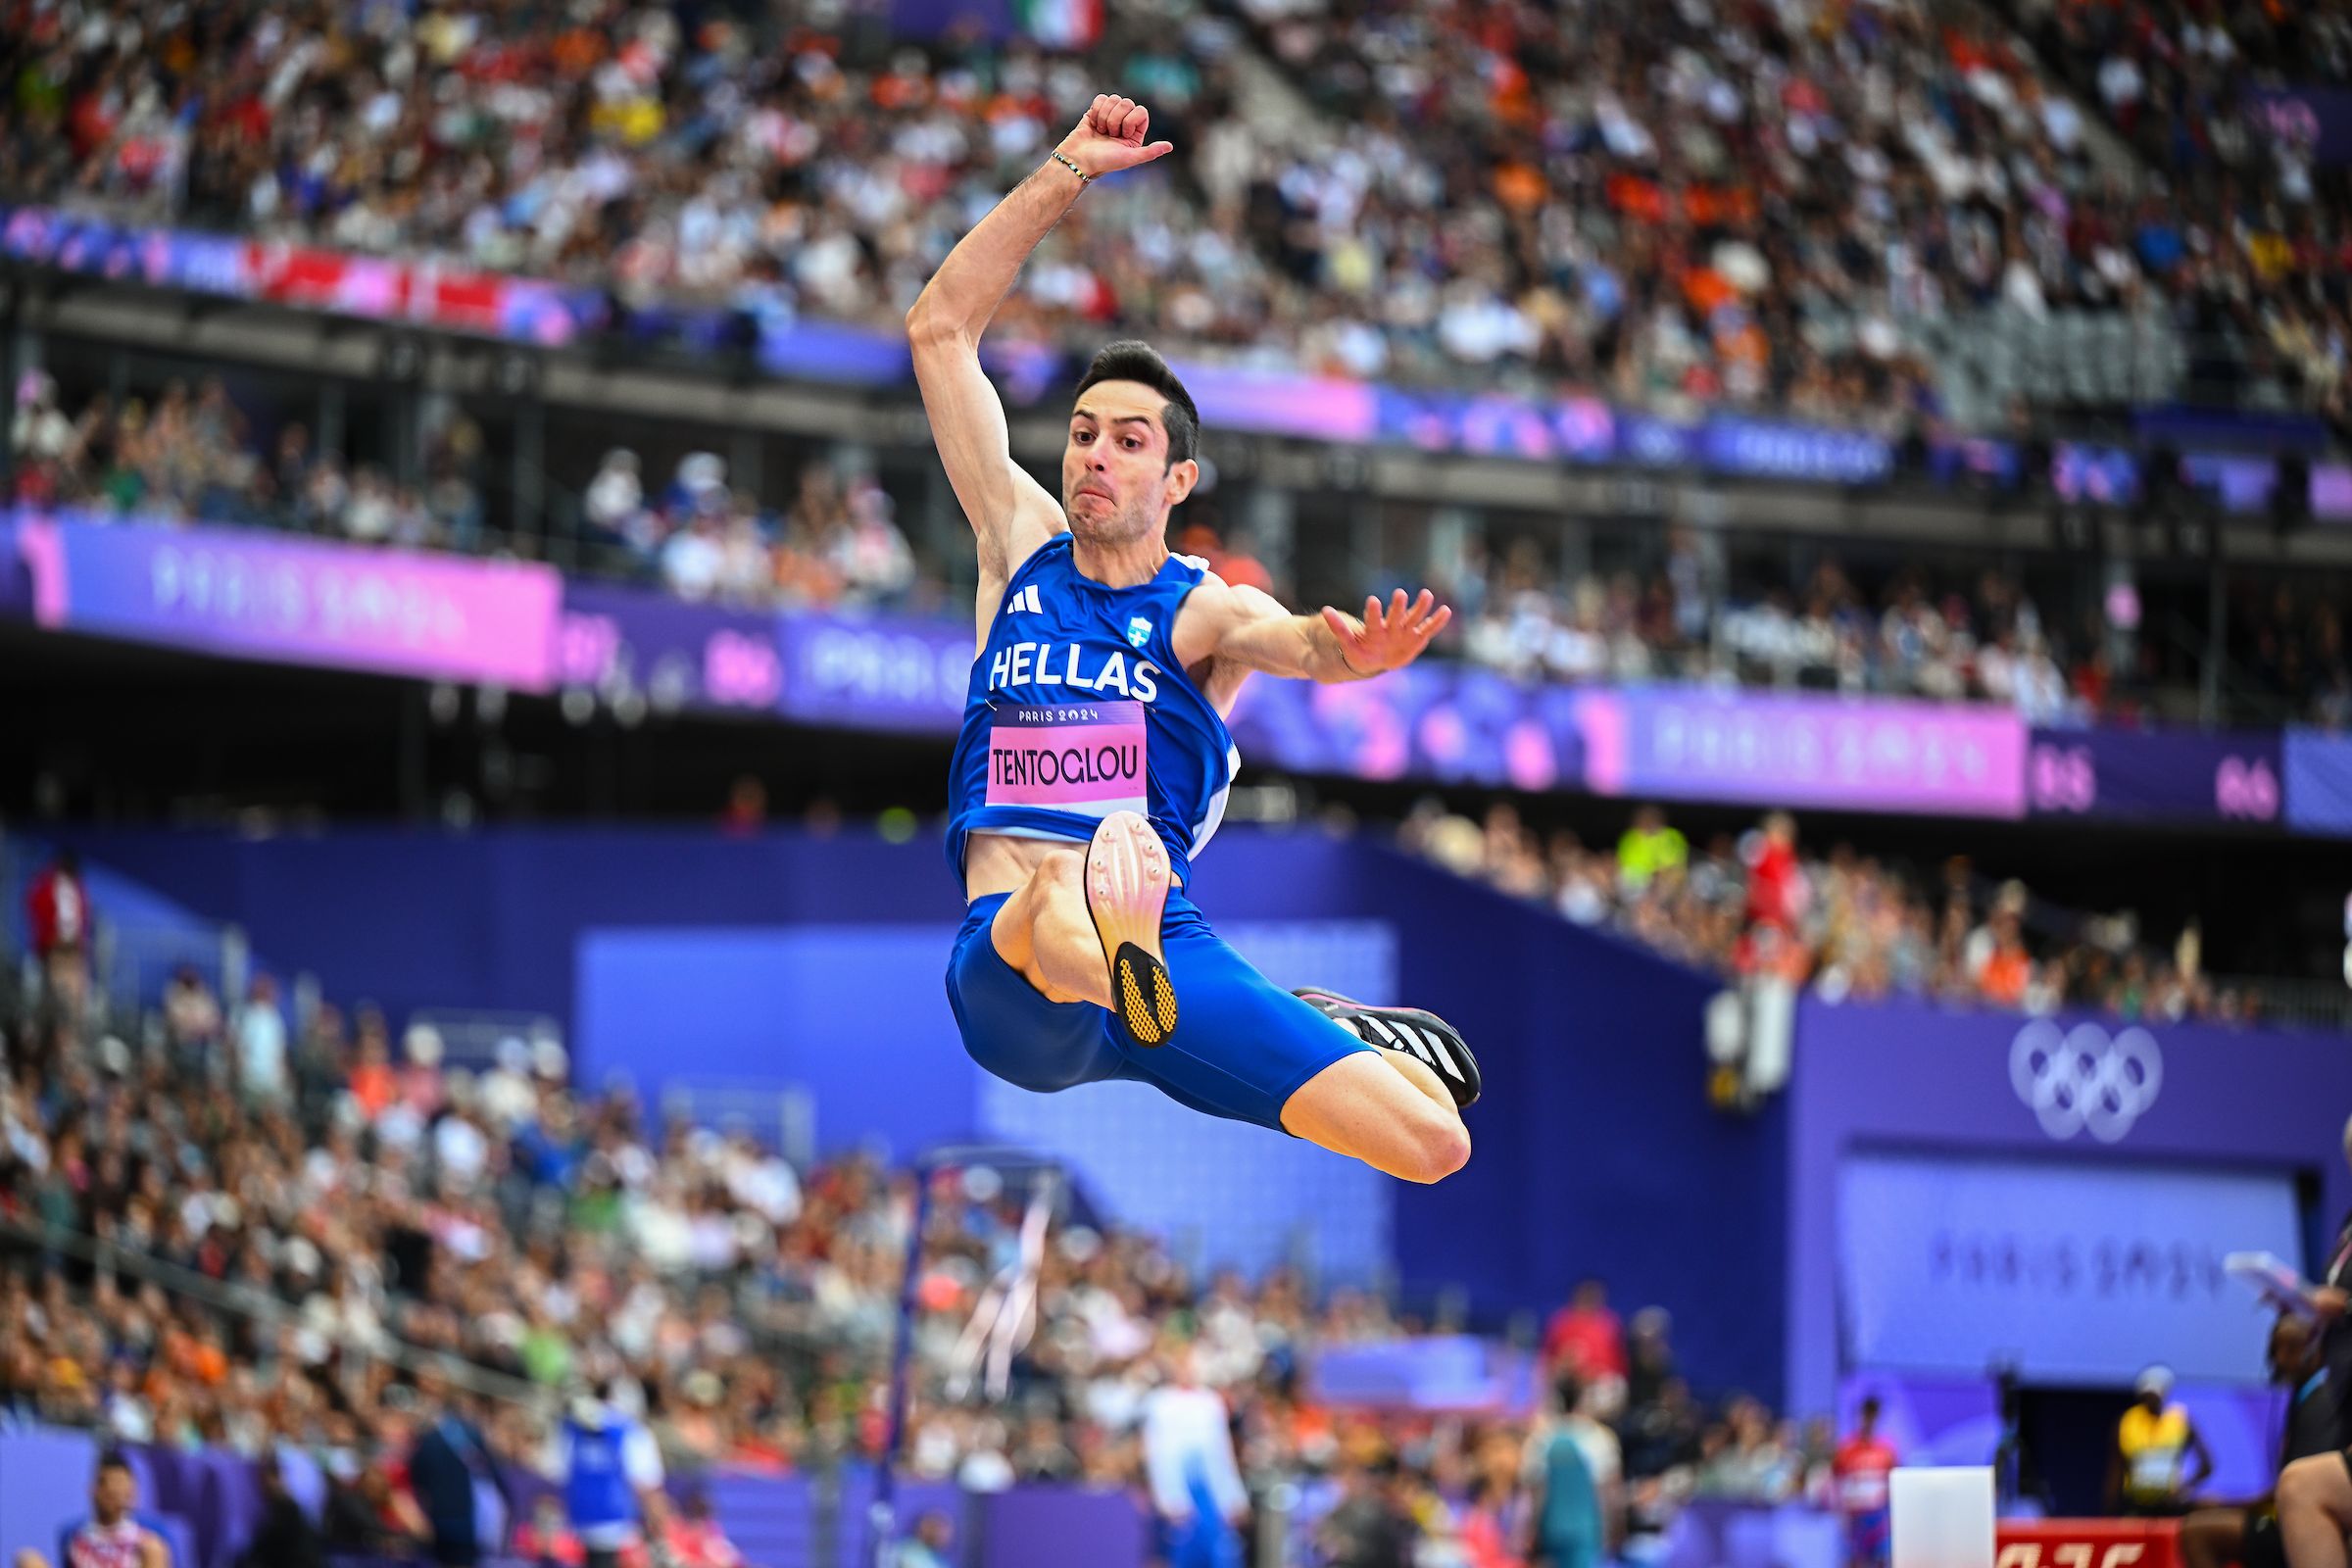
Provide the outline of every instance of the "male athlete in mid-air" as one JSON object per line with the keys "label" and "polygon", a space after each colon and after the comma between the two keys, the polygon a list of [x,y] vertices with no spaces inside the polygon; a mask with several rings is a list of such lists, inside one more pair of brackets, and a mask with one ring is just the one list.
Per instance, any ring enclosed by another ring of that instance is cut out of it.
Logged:
{"label": "male athlete in mid-air", "polygon": [[1435,1182],[1462,1167],[1470,1149],[1460,1112],[1480,1092],[1478,1069],[1458,1034],[1427,1011],[1364,1006],[1327,992],[1283,993],[1217,938],[1183,890],[1190,861],[1214,834],[1239,759],[1224,720],[1250,672],[1333,682],[1364,679],[1411,662],[1450,615],[1427,594],[1367,602],[1362,614],[1293,615],[1263,592],[1233,584],[1164,547],[1168,514],[1197,484],[1198,416],[1192,398],[1156,353],[1140,342],[1113,343],[1098,354],[1078,387],[1062,460],[1060,504],[1010,458],[1004,413],[980,362],[977,344],[1027,257],[1094,178],[1158,159],[1171,144],[1148,141],[1149,113],[1125,97],[1100,96],[1055,152],[956,245],[906,318],[915,368],[941,460],[978,539],[978,649],[952,771],[948,857],[970,901],[946,978],[967,1052],[993,1074],[1039,1092],[1111,1078],[1147,1080],[1180,1102],[1208,1113],[1278,1128],[1409,1181]]}

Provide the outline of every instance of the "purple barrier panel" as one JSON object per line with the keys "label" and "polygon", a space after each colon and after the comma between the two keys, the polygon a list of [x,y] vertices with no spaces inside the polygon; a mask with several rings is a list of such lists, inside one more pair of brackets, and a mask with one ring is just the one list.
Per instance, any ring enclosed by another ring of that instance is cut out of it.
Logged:
{"label": "purple barrier panel", "polygon": [[[833,1561],[835,1568],[869,1568],[873,1560],[873,1507],[876,1497],[876,1472],[872,1466],[862,1464],[843,1469],[840,1482]],[[947,1555],[956,1562],[966,1549],[971,1521],[965,1494],[955,1483],[899,1476],[894,1502],[896,1535],[904,1540],[922,1516],[933,1511],[945,1514],[954,1526],[955,1544]]]}
{"label": "purple barrier panel", "polygon": [[1367,442],[1374,437],[1377,424],[1376,390],[1371,384],[1298,374],[1257,372],[1186,362],[1172,366],[1194,397],[1203,425],[1350,443]]}
{"label": "purple barrier panel", "polygon": [[968,623],[877,617],[866,619],[828,615],[789,616],[779,627],[785,673],[780,709],[786,716],[810,722],[951,734],[958,725],[974,655],[973,633]]}
{"label": "purple barrier panel", "polygon": [[[2352,1209],[2352,1176],[2339,1153],[2343,1109],[2352,1102],[2352,1060],[2337,1034],[2066,1016],[2052,1020],[1913,1003],[1839,1006],[1809,997],[1800,1002],[1788,1103],[1788,1407],[1828,1409],[1838,1391],[1844,1299],[1839,1249],[1841,1181],[1852,1157],[1894,1151],[1951,1165],[1972,1158],[1996,1171],[2033,1163],[2121,1185],[2138,1177],[2185,1180],[2261,1174],[2278,1182],[2314,1180],[2327,1220]],[[2048,1251],[2046,1267],[1959,1236],[1951,1263],[1978,1289],[2012,1286],[2021,1298],[2058,1291],[2040,1313],[2128,1312],[2144,1297],[2151,1312],[2180,1293],[2243,1294],[2246,1344],[2259,1351],[2262,1324],[2242,1287],[2211,1279],[2199,1256],[2145,1255],[2135,1243],[2104,1265],[2098,1239]],[[2032,1328],[2037,1313],[2021,1304],[2014,1327]]]}
{"label": "purple barrier panel", "polygon": [[[67,1524],[86,1515],[99,1447],[88,1434],[36,1428],[0,1434],[0,1563],[12,1562],[19,1551],[32,1548],[47,1557],[56,1553],[59,1532]],[[154,1506],[152,1493],[141,1493],[141,1506]]]}
{"label": "purple barrier panel", "polygon": [[582,583],[566,582],[556,644],[554,678],[560,685],[643,693],[657,710],[696,709],[773,710],[785,693],[777,616],[692,604],[656,590]]}
{"label": "purple barrier panel", "polygon": [[977,1499],[982,1553],[974,1568],[1138,1568],[1150,1559],[1151,1524],[1133,1495],[1124,1491],[1038,1485],[1017,1487]]}
{"label": "purple barrier panel", "polygon": [[1704,1498],[1686,1504],[1668,1530],[1662,1559],[1664,1568],[1840,1568],[1844,1558],[1840,1520],[1835,1512],[1796,1505],[1774,1506]]}
{"label": "purple barrier panel", "polygon": [[1338,1347],[1318,1351],[1308,1368],[1315,1396],[1324,1403],[1424,1411],[1480,1411],[1512,1415],[1531,1414],[1537,1402],[1534,1359],[1527,1353],[1469,1336],[1439,1336],[1405,1341]]}
{"label": "purple barrier panel", "polygon": [[166,1544],[168,1568],[194,1568],[202,1561],[197,1534],[187,1520],[175,1514],[164,1513],[143,1513],[140,1520],[162,1537]]}
{"label": "purple barrier panel", "polygon": [[200,1456],[169,1446],[148,1444],[127,1446],[125,1450],[138,1485],[139,1494],[148,1505],[181,1515],[196,1523],[206,1479]]}
{"label": "purple barrier panel", "polygon": [[483,1477],[475,1476],[472,1482],[476,1541],[484,1546],[494,1548],[505,1544],[514,1520],[510,1519],[506,1500],[499,1493],[495,1485]]}
{"label": "purple barrier panel", "polygon": [[761,368],[771,374],[852,385],[891,386],[905,383],[911,375],[910,355],[905,335],[835,323],[795,320],[776,322],[761,332],[757,353]]}
{"label": "purple barrier panel", "polygon": [[1585,739],[1578,725],[1582,697],[1574,687],[1521,684],[1489,671],[1420,664],[1374,682],[1322,686],[1301,682],[1258,680],[1245,687],[1230,725],[1246,759],[1305,772],[1329,772],[1375,779],[1417,778],[1509,786],[1532,791],[1578,788],[1585,775]]}
{"label": "purple barrier panel", "polygon": [[258,1486],[250,1466],[234,1454],[208,1449],[189,1456],[197,1502],[190,1518],[196,1534],[202,1568],[226,1568],[250,1537],[252,1519],[259,1511]]}
{"label": "purple barrier panel", "polygon": [[314,1523],[321,1521],[327,1493],[327,1479],[318,1461],[306,1449],[292,1443],[280,1442],[276,1447],[276,1459],[289,1495]]}
{"label": "purple barrier panel", "polygon": [[550,689],[561,577],[549,566],[400,554],[321,542],[296,542],[234,530],[106,525],[65,517],[20,516],[19,551],[32,570],[36,617],[46,626],[248,658],[418,676],[495,682],[530,692]]}
{"label": "purple barrier panel", "polygon": [[2289,727],[2283,741],[2284,805],[2287,824],[2296,833],[2352,838],[2352,737],[2300,727]]}
{"label": "purple barrier panel", "polygon": [[2313,86],[2264,89],[2248,92],[2243,107],[2255,127],[2285,149],[2312,159],[2325,168],[2352,163],[2352,90]]}
{"label": "purple barrier panel", "polygon": [[1617,455],[1617,420],[1613,409],[1596,398],[1573,396],[1541,403],[1500,395],[1476,395],[1431,390],[1377,387],[1375,413],[1378,438],[1434,451],[1461,451],[1544,461],[1609,462]]}
{"label": "purple barrier panel", "polygon": [[0,618],[22,619],[30,617],[33,605],[30,569],[20,555],[17,534],[18,524],[10,517],[0,516]]}
{"label": "purple barrier panel", "polygon": [[2015,714],[1988,709],[1896,701],[1720,694],[1695,688],[1659,687],[1584,693],[1578,708],[1586,782],[1596,793],[1885,811],[2013,817],[2023,814],[2025,727]]}
{"label": "purple barrier panel", "polygon": [[[2126,1389],[2143,1366],[2163,1362],[2184,1379],[2260,1386],[2266,1326],[2253,1293],[2226,1273],[2223,1259],[2238,1250],[2290,1257],[2301,1251],[2300,1219],[2291,1170],[2245,1171],[1852,1149],[1840,1158],[1838,1203],[1840,1318],[1846,1363],[1966,1376],[2003,1359],[2035,1384]],[[2164,1052],[2146,1030],[2034,1022],[2018,1033],[2015,1072],[2046,1131],[2078,1130],[2074,1142],[2119,1141],[2162,1101]]]}
{"label": "purple barrier panel", "polygon": [[2340,464],[2313,467],[2311,486],[2312,514],[2319,520],[2339,522],[2352,518],[2352,467]]}
{"label": "purple barrier panel", "polygon": [[680,1496],[699,1489],[708,1495],[720,1526],[749,1562],[770,1568],[794,1568],[813,1562],[815,1549],[814,1505],[811,1483],[804,1474],[780,1475],[720,1471],[669,1489]]}
{"label": "purple barrier panel", "polygon": [[1849,485],[1881,481],[1892,473],[1894,454],[1891,444],[1876,435],[1717,415],[1707,420],[1699,435],[1699,460],[1704,466],[1726,473],[1794,481]]}
{"label": "purple barrier panel", "polygon": [[2283,804],[2281,736],[2275,734],[2083,729],[2034,731],[2027,762],[2027,804],[2031,814],[2188,822],[2280,823]]}

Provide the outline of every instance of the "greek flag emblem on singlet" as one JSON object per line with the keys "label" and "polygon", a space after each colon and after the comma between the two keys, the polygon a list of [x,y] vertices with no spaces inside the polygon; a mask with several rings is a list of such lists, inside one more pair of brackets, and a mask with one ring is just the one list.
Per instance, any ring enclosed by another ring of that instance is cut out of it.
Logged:
{"label": "greek flag emblem on singlet", "polygon": [[1153,629],[1152,623],[1142,615],[1130,618],[1126,631],[1127,639],[1135,648],[1142,648],[1150,638]]}

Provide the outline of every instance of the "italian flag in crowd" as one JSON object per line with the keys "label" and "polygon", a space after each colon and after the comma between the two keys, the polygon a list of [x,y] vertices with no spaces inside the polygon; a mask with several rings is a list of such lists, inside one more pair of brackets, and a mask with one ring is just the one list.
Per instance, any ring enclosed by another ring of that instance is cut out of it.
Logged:
{"label": "italian flag in crowd", "polygon": [[1014,0],[1014,12],[1021,33],[1051,48],[1077,49],[1091,47],[1101,36],[1102,18],[1102,0]]}

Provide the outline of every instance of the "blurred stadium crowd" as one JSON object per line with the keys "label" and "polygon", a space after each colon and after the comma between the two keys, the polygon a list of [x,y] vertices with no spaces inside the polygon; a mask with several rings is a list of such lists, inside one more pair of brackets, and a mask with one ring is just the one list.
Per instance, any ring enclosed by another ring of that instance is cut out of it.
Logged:
{"label": "blurred stadium crowd", "polygon": [[[2252,86],[2352,80],[2352,23],[2340,7],[2009,3],[2020,36],[1909,0],[1161,0],[1114,18],[1115,82],[1085,53],[959,35],[914,47],[829,0],[760,23],[599,0],[566,8],[0,0],[0,199],[83,204],[267,238],[452,260],[608,290],[626,308],[677,299],[893,327],[945,253],[1106,85],[1142,98],[1182,155],[1090,192],[1025,271],[996,329],[1004,339],[1091,349],[1115,326],[1183,352],[1348,377],[1575,387],[1670,414],[1727,403],[1899,435],[2028,416],[2002,395],[1956,410],[1923,325],[2085,313],[2182,334],[2191,384],[2245,404],[2314,409],[2352,431],[2352,186],[2258,120]],[[64,1423],[126,1442],[310,1450],[333,1479],[351,1550],[416,1546],[404,1466],[428,1411],[484,1373],[541,1395],[475,1405],[497,1453],[544,1465],[555,1399],[593,1387],[650,1426],[671,1470],[823,1468],[873,1455],[914,1178],[860,1157],[797,1168],[751,1134],[663,1121],[629,1096],[571,1085],[561,1050],[509,1049],[479,1071],[445,1065],[438,1038],[362,1007],[294,1013],[266,979],[230,999],[190,969],[144,1014],[109,1015],[68,953],[46,953],[38,983],[0,1014],[0,1423]],[[1587,1451],[1614,1538],[1662,1530],[1685,1498],[1823,1496],[1831,1434],[1681,1379],[1662,1313],[1621,1327],[1595,1292],[1561,1309],[1539,1349],[1571,1397],[1540,1418],[1375,1418],[1318,1404],[1301,1371],[1317,1348],[1433,1332],[1381,1298],[1288,1273],[1203,1278],[1151,1238],[1072,1224],[1045,1251],[1037,1331],[1006,1400],[983,1411],[945,1396],[955,1343],[1021,1226],[1014,1193],[976,1172],[943,1180],[921,1281],[912,1468],[980,1491],[1044,1478],[1148,1491],[1143,1415],[1153,1390],[1198,1379],[1226,1401],[1252,1494],[1288,1494],[1302,1561],[1353,1561],[1358,1525],[1438,1544],[1429,1561],[1514,1568],[1534,1452],[1564,1430]],[[1611,848],[1535,833],[1505,805],[1476,822],[1433,804],[1403,824],[1405,843],[1452,870],[1718,971],[1864,999],[1899,993],[2040,1012],[2075,1004],[2132,1017],[2257,1017],[2262,1004],[2204,975],[2193,927],[2160,952],[2125,917],[2063,917],[1957,863],[1925,880],[1845,849],[1811,856],[1786,817],[1697,846],[1648,811]],[[1428,570],[1461,616],[1456,655],[1529,679],[1695,679],[1999,702],[2043,724],[2132,712],[2144,671],[2115,665],[2105,610],[2040,606],[2012,578],[1858,580],[1831,560],[1784,581],[1739,577],[1702,533],[1678,529],[1642,573],[1568,569],[1538,544],[1484,539]],[[451,420],[409,485],[241,412],[220,381],[71,400],[38,375],[12,392],[18,501],[297,530],[396,549],[489,550],[482,432]],[[936,608],[950,573],[917,551],[874,476],[811,463],[774,508],[697,453],[665,478],[614,450],[580,497],[585,531],[638,575],[688,599],[760,606]],[[2352,725],[2352,674],[2337,606],[2286,585],[2230,633],[2250,671],[2302,717]],[[192,1295],[44,1248],[39,1227],[190,1271],[213,1289]],[[1245,539],[1184,538],[1239,580],[1266,577]]]}
{"label": "blurred stadium crowd", "polygon": [[233,5],[161,18],[137,6],[12,0],[0,62],[17,109],[0,140],[0,189],[19,199],[100,202],[203,225],[366,251],[424,254],[607,288],[628,301],[685,297],[893,326],[948,249],[1106,85],[1140,98],[1183,156],[1090,194],[1031,266],[995,329],[1006,339],[1096,340],[1110,321],[1170,346],[1349,376],[1571,381],[1637,405],[1758,404],[1899,434],[1948,414],[1913,324],[1996,307],[2030,322],[2068,309],[2171,322],[2198,335],[2190,371],[2232,396],[2345,415],[2352,235],[2342,174],[2253,122],[2243,91],[2291,59],[2298,80],[2343,78],[2344,24],[2329,8],[2019,6],[2032,44],[1910,0],[1690,0],[1665,9],[1602,0],[1546,8],[1514,3],[1162,4],[1111,16],[1100,56],[956,34],[916,47],[827,4],[759,25],[710,13],[687,29],[668,9],[605,3],[528,19],[454,6]]}
{"label": "blurred stadium crowd", "polygon": [[[1830,556],[1793,580],[1735,573],[1718,534],[1678,527],[1645,571],[1569,571],[1533,536],[1490,544],[1480,531],[1426,564],[1427,576],[1463,623],[1440,651],[1526,678],[1557,681],[1669,679],[1982,701],[2011,707],[2037,725],[2135,716],[2155,668],[2114,660],[2107,607],[2048,617],[2014,578],[1987,569],[1971,585],[1914,567],[1889,573],[1868,589]],[[220,379],[167,382],[152,398],[96,394],[69,409],[54,380],[36,373],[20,390],[14,432],[20,501],[288,529],[392,548],[484,551],[511,544],[483,528],[480,429],[461,416],[434,433],[419,484],[395,485],[381,469],[318,450],[306,425],[286,422],[267,448]],[[609,451],[581,496],[583,523],[604,564],[691,599],[750,607],[942,609],[951,567],[910,542],[892,496],[871,473],[808,462],[779,508],[729,482],[725,460],[710,452],[688,454],[667,478],[647,475],[635,451]],[[2245,679],[2285,712],[2330,728],[2352,723],[2352,675],[2339,609],[2326,589],[2280,583],[2276,593],[2232,612],[2232,652]],[[1181,528],[1174,547],[1205,558],[1231,580],[1280,589],[1244,540],[1199,524]]]}
{"label": "blurred stadium crowd", "polygon": [[[548,1401],[470,1400],[460,1374],[471,1367],[565,1397],[593,1388],[651,1429],[670,1474],[827,1467],[879,1451],[883,1383],[913,1194],[911,1177],[855,1156],[798,1171],[748,1134],[654,1123],[625,1092],[591,1096],[568,1085],[562,1047],[511,1042],[483,1072],[445,1067],[437,1036],[413,1026],[396,1050],[385,1018],[366,1008],[290,1017],[268,979],[226,1003],[190,969],[145,1016],[107,1015],[83,984],[71,947],[50,949],[44,982],[0,1031],[0,1216],[33,1230],[0,1234],[0,1422],[89,1427],[120,1443],[310,1452],[330,1477],[329,1547],[393,1553],[417,1547],[423,1514],[402,1493],[411,1446],[448,1401],[471,1407],[493,1451],[519,1465],[549,1464]],[[943,1174],[920,1283],[911,1469],[984,1491],[1034,1478],[1147,1490],[1142,1418],[1155,1387],[1206,1385],[1229,1402],[1242,1469],[1257,1496],[1284,1486],[1304,1562],[1350,1560],[1335,1537],[1374,1494],[1389,1528],[1455,1545],[1451,1562],[1509,1565],[1527,1455],[1558,1418],[1376,1417],[1318,1404],[1301,1373],[1315,1348],[1428,1332],[1371,1293],[1317,1289],[1295,1273],[1200,1278],[1153,1240],[1073,1222],[1055,1230],[1043,1259],[1036,1339],[1014,1364],[1010,1398],[980,1409],[944,1396],[956,1343],[984,1288],[1017,1249],[1022,1206],[1012,1186],[986,1168]],[[1579,1380],[1573,1429],[1592,1459],[1616,1532],[1660,1529],[1688,1495],[1818,1496],[1827,1480],[1827,1427],[1795,1428],[1736,1395],[1708,1408],[1678,1375],[1664,1313],[1637,1313],[1630,1337],[1591,1285],[1544,1330],[1544,1364]],[[61,1253],[62,1235],[189,1271],[211,1299]]]}
{"label": "blurred stadium crowd", "polygon": [[2219,986],[2201,968],[2201,936],[2193,924],[2180,931],[2169,952],[2153,947],[2131,914],[2085,916],[2037,905],[2019,881],[1985,885],[1964,858],[1953,858],[1928,881],[1840,844],[1825,856],[1801,854],[1795,820],[1777,811],[1744,835],[1719,834],[1696,849],[1653,807],[1642,808],[1614,847],[1589,847],[1565,830],[1539,836],[1508,803],[1495,803],[1478,823],[1431,799],[1416,808],[1399,829],[1402,844],[1455,872],[1546,906],[1581,924],[1610,927],[1668,955],[1730,978],[1775,978],[1837,1000],[1915,996],[2047,1014],[2063,1007],[2097,1008],[2122,1017],[2164,1022],[2193,1016],[2249,1022],[2262,1013],[2260,990]]}

